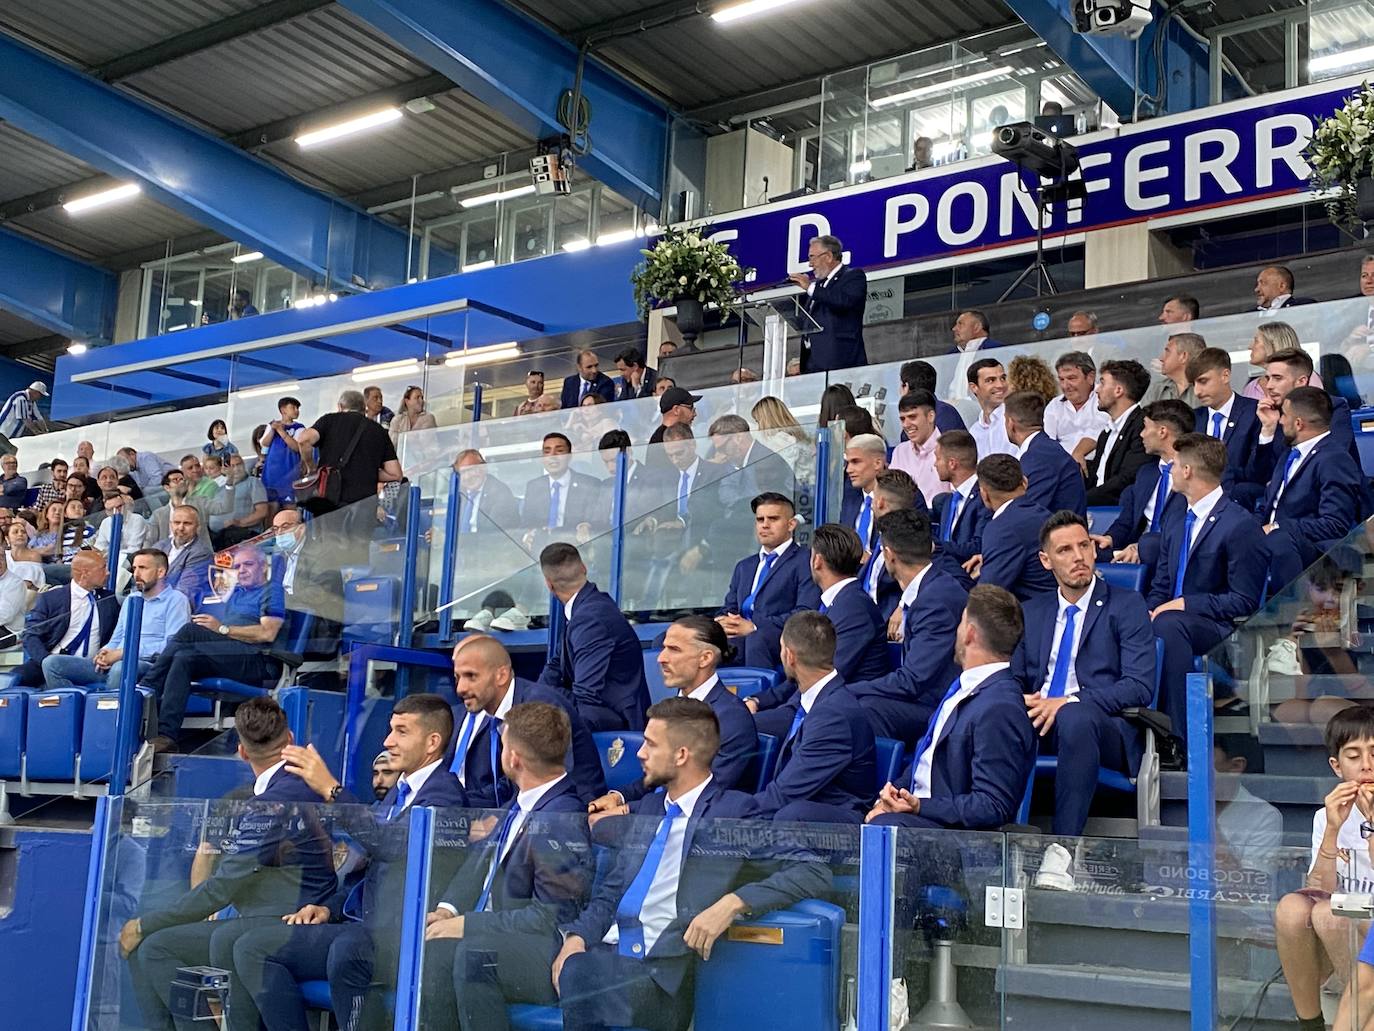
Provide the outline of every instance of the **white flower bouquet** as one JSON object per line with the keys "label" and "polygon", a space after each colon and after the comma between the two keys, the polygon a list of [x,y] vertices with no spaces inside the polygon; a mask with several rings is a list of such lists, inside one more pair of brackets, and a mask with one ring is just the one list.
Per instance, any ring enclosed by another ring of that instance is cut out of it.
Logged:
{"label": "white flower bouquet", "polygon": [[1311,168],[1311,186],[1319,192],[1337,191],[1325,201],[1328,216],[1334,224],[1357,237],[1361,235],[1362,220],[1358,194],[1361,181],[1374,176],[1374,86],[1367,82],[1354,92],[1341,108],[1318,124],[1304,154]]}
{"label": "white flower bouquet", "polygon": [[754,270],[742,268],[725,243],[710,241],[704,236],[702,226],[694,229],[665,229],[653,248],[641,252],[646,259],[632,273],[636,305],[642,318],[647,319],[649,310],[684,299],[690,299],[724,308],[733,304],[737,288]]}

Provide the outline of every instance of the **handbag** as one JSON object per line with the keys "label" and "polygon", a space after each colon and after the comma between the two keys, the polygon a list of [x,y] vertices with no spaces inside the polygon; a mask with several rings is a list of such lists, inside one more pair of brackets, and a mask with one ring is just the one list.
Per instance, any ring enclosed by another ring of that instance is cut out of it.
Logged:
{"label": "handbag", "polygon": [[318,503],[322,502],[337,507],[341,501],[342,485],[341,470],[350,460],[368,424],[364,421],[360,423],[347,448],[341,456],[337,465],[321,465],[312,473],[293,482],[293,493],[297,503],[303,505],[313,502]]}

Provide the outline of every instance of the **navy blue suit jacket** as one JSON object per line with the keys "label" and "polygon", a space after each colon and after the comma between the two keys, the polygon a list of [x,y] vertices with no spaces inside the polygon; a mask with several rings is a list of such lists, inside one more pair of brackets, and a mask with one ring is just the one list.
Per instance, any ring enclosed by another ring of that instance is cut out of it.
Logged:
{"label": "navy blue suit jacket", "polygon": [[[1120,500],[1120,510],[1117,517],[1105,535],[1111,538],[1113,549],[1121,549],[1132,543],[1137,543],[1147,534],[1148,526],[1145,520],[1145,509],[1151,498],[1155,496],[1159,484],[1160,474],[1159,463],[1155,461],[1141,467],[1134,482],[1122,493]],[[1166,496],[1164,513],[1160,513],[1161,520],[1175,507],[1186,507],[1186,501],[1177,493],[1171,490]]]}
{"label": "navy blue suit jacket", "polygon": [[[1333,434],[1317,445],[1294,471],[1280,499],[1275,520],[1302,552],[1303,565],[1308,565],[1331,545],[1344,538],[1359,521],[1364,478],[1357,464]],[[1261,511],[1261,521],[1267,523],[1282,481],[1287,452],[1271,476]]]}
{"label": "navy blue suit jacket", "polygon": [[1039,430],[1031,439],[1025,453],[1020,459],[1022,470],[1028,482],[1026,498],[1051,513],[1066,509],[1082,514],[1086,513],[1087,501],[1083,475],[1078,465],[1060,444]]}
{"label": "navy blue suit jacket", "polygon": [[[753,715],[741,700],[718,680],[705,699],[717,717],[720,731],[720,747],[710,767],[714,780],[726,788],[737,788],[758,750],[758,737]],[[627,802],[633,802],[647,794],[642,779],[619,791]]]}
{"label": "navy blue suit jacket", "polygon": [[[1229,419],[1224,422],[1222,429],[1222,440],[1227,450],[1227,465],[1223,485],[1227,486],[1239,479],[1244,479],[1246,470],[1254,457],[1260,432],[1256,400],[1235,393]],[[1212,413],[1208,407],[1204,405],[1195,407],[1195,432],[1210,434]]]}
{"label": "navy blue suit jacket", "polygon": [[[864,492],[849,487],[849,482],[847,476],[845,480],[847,489],[843,492],[839,518],[834,522],[854,530],[862,507]],[[874,514],[870,523],[868,539],[861,542],[865,551],[870,551],[877,532],[876,527],[878,515]],[[923,496],[920,503],[924,506]],[[919,490],[916,496],[921,497]]]}
{"label": "navy blue suit jacket", "polygon": [[937,495],[932,506],[932,529],[936,537],[936,563],[946,572],[969,585],[973,582],[962,570],[962,564],[983,551],[982,537],[992,514],[983,503],[978,488],[974,485],[953,529],[951,541],[938,540],[944,517],[945,509],[953,497],[953,492]]}
{"label": "navy blue suit jacket", "polygon": [[936,427],[942,433],[954,430],[966,430],[966,425],[962,416],[954,406],[943,400],[937,399],[935,421]]}
{"label": "navy blue suit jacket", "polygon": [[[601,510],[602,485],[600,480],[571,471],[571,479],[563,509],[564,516],[562,527],[571,531],[584,522],[594,525],[605,524],[609,518],[609,512]],[[550,479],[546,474],[527,481],[521,509],[521,523],[526,527],[542,528],[547,525],[550,502]]]}
{"label": "navy blue suit jacket", "polygon": [[[1276,428],[1274,438],[1266,444],[1257,444],[1245,472],[1245,480],[1267,485],[1276,469],[1281,469],[1290,447],[1280,428]],[[1362,468],[1358,448],[1354,441],[1353,419],[1348,402],[1343,398],[1330,394],[1333,408],[1330,427],[1330,441],[1348,453],[1358,469]]]}
{"label": "navy blue suit jacket", "polygon": [[841,589],[825,613],[835,627],[836,641],[835,667],[843,680],[870,680],[882,675],[888,668],[886,649],[886,626],[875,604],[856,579]]}
{"label": "navy blue suit jacket", "polygon": [[1024,602],[1040,593],[1056,590],[1056,583],[1051,573],[1042,566],[1039,559],[1039,532],[1051,513],[1022,497],[1016,499],[996,518],[990,518],[983,534],[982,549],[983,563],[977,580],[978,584],[993,584],[1007,589]]}
{"label": "navy blue suit jacket", "polygon": [[849,684],[850,690],[856,697],[879,696],[913,704],[919,711],[919,718],[927,721],[958,673],[953,656],[956,631],[967,601],[967,591],[958,579],[932,566],[922,581],[915,600],[906,613],[902,647],[902,666],[878,679]]}
{"label": "navy blue suit jacket", "polygon": [[[491,534],[495,528],[508,529],[519,524],[520,507],[510,488],[488,472],[476,501],[477,509],[476,532]],[[472,515],[467,497],[460,495],[460,533],[469,532]],[[544,495],[543,516],[547,521],[548,493],[546,488]]]}
{"label": "navy blue suit jacket", "polygon": [[[1076,704],[1093,704],[1109,715],[1116,715],[1126,708],[1149,706],[1153,696],[1156,662],[1156,647],[1147,605],[1139,593],[1113,586],[1097,578],[1085,612],[1080,604],[1081,634],[1073,666],[1079,685]],[[1037,694],[1047,683],[1050,655],[1053,648],[1059,596],[1057,591],[1028,601],[1023,610],[1026,632],[1014,655],[1011,666],[1025,694]]]}
{"label": "navy blue suit jacket", "polygon": [[[1223,496],[1197,533],[1188,557],[1183,584],[1184,612],[1228,625],[1257,611],[1268,568],[1263,536],[1255,519],[1241,506]],[[1147,606],[1152,609],[1175,597],[1174,589],[1186,521],[1186,505],[1170,506],[1161,530],[1161,554],[1147,598]]]}
{"label": "navy blue suit jacket", "polygon": [[145,937],[164,928],[201,921],[232,904],[241,916],[283,916],[308,904],[325,905],[339,884],[333,868],[331,839],[314,814],[321,797],[301,779],[283,768],[273,775],[263,793],[243,803],[230,839],[233,847],[225,850],[212,875],[168,906],[140,917]]}
{"label": "navy blue suit jacket", "polygon": [[863,320],[867,299],[867,282],[865,272],[843,265],[828,284],[818,280],[810,296],[801,298],[801,303],[822,329],[804,337],[801,353],[801,372],[805,373],[852,368],[868,364],[863,337]]}
{"label": "navy blue suit jacket", "polygon": [[[732,891],[745,903],[751,915],[760,915],[824,893],[831,883],[827,866],[814,861],[781,862],[769,877],[741,884],[746,863],[784,859],[776,851],[752,853],[748,842],[741,846],[731,834],[728,845],[719,844],[714,820],[747,820],[759,815],[752,796],[726,789],[711,779],[698,798],[686,826],[676,899],[676,914],[646,954],[645,963],[651,977],[668,995],[676,995],[698,957],[682,938],[689,924],[699,913]],[[559,929],[578,936],[590,946],[600,943],[616,920],[616,909],[638,873],[665,811],[665,792],[655,791],[631,806],[634,818],[612,868],[596,889],[586,909]]]}
{"label": "navy blue suit jacket", "polygon": [[[558,923],[573,919],[583,906],[589,894],[595,867],[585,817],[586,807],[570,777],[566,777],[541,797],[524,821],[499,866],[491,887],[490,908],[480,912],[474,911],[489,872],[498,837],[498,829],[472,848],[472,853],[439,898],[465,917],[465,935],[518,933],[547,936],[556,944]],[[503,808],[503,819],[514,799]]]}
{"label": "navy blue suit jacket", "polygon": [[[564,378],[559,408],[566,409],[578,407],[580,399],[582,378],[578,372]],[[592,381],[589,392],[601,396],[607,403],[616,400],[616,382],[604,373],[598,372],[596,378]]]}
{"label": "navy blue suit jacket", "polygon": [[614,382],[614,400],[618,401],[631,399],[653,397],[657,378],[657,370],[650,367],[644,367],[641,385],[637,389],[630,384],[628,380],[623,377],[615,377]]}
{"label": "navy blue suit jacket", "polygon": [[[572,730],[571,744],[565,759],[565,766],[580,798],[585,803],[605,793],[606,786],[599,753],[590,731],[566,693],[517,677],[512,705],[534,702],[556,705],[568,715]],[[492,770],[490,740],[491,720],[485,720],[473,735],[468,745],[464,763],[464,776],[470,807],[492,809],[506,804],[518,793],[502,772],[496,781]],[[455,731],[445,765],[451,767],[466,709],[460,704],[454,707]]]}
{"label": "navy blue suit jacket", "polygon": [[[22,685],[41,685],[44,681],[41,670],[41,661],[52,653],[68,630],[70,621],[71,591],[70,584],[38,593],[33,608],[26,614],[22,642],[22,649],[25,660],[17,672],[16,683]],[[108,591],[95,591],[97,616],[99,622],[98,643],[91,649],[91,654],[108,643],[119,617],[120,603],[118,598]]]}
{"label": "navy blue suit jacket", "polygon": [[[820,591],[810,574],[810,550],[794,543],[777,559],[755,598],[752,620],[756,627],[755,632],[735,641],[742,665],[774,669],[780,666],[780,633],[786,621],[794,612],[819,609]],[[736,563],[722,607],[718,614],[738,614],[752,587],[759,559],[756,553]]]}
{"label": "navy blue suit jacket", "polygon": [[783,747],[774,781],[755,797],[760,817],[769,818],[789,802],[808,801],[851,809],[862,809],[873,799],[876,776],[876,757],[873,731],[863,709],[844,683],[842,677],[838,676],[821,689],[796,734]]}
{"label": "navy blue suit jacket", "polygon": [[[931,769],[931,797],[921,801],[919,815],[944,827],[974,830],[995,830],[1013,819],[1022,798],[1036,750],[1034,729],[1026,710],[1021,685],[1009,669],[987,678],[973,696],[963,702],[948,720],[934,754]],[[910,787],[913,766],[908,764],[899,787]]]}
{"label": "navy blue suit jacket", "polygon": [[588,583],[576,595],[572,608],[572,618],[566,625],[560,655],[550,654],[538,683],[566,692],[576,703],[598,705],[613,710],[624,720],[626,729],[643,730],[646,712],[650,703],[640,644],[635,632],[610,596]]}

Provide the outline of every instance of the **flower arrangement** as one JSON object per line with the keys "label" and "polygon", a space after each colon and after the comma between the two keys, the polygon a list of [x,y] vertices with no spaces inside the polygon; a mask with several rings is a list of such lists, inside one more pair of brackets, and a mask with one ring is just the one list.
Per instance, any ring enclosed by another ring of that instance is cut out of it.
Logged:
{"label": "flower arrangement", "polygon": [[727,244],[706,239],[699,227],[692,229],[666,228],[653,248],[641,252],[646,259],[633,271],[632,278],[636,304],[642,319],[647,319],[650,309],[684,299],[694,299],[704,304],[712,303],[724,309],[733,303],[737,288],[755,270],[743,268],[731,254]]}
{"label": "flower arrangement", "polygon": [[1318,124],[1304,153],[1311,169],[1310,184],[1318,192],[1337,191],[1325,203],[1328,216],[1334,224],[1357,236],[1361,235],[1362,218],[1357,196],[1360,181],[1374,175],[1374,86],[1365,81],[1335,113]]}

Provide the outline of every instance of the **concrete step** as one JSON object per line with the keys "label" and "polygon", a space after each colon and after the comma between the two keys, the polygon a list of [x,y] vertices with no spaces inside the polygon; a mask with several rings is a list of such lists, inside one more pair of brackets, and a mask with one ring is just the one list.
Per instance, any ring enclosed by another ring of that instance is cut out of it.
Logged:
{"label": "concrete step", "polygon": [[[1333,784],[1331,775],[1299,776],[1266,773],[1262,774],[1244,774],[1238,780],[1252,795],[1273,805],[1282,814],[1286,844],[1310,843],[1312,814],[1322,803]],[[1179,771],[1167,771],[1161,774],[1161,820],[1165,825],[1181,827],[1187,823],[1187,774]],[[1216,779],[1218,797],[1226,797],[1226,790],[1233,790],[1237,775],[1218,775]]]}
{"label": "concrete step", "polygon": [[1258,730],[1258,739],[1264,754],[1263,774],[1308,777],[1330,777],[1330,772],[1322,727],[1311,724],[1270,723],[1262,723]]}

